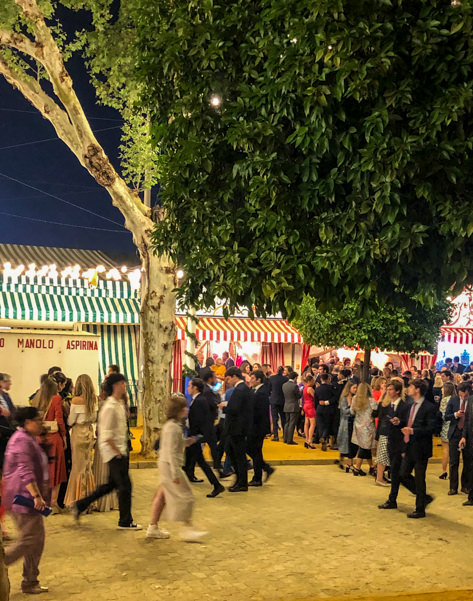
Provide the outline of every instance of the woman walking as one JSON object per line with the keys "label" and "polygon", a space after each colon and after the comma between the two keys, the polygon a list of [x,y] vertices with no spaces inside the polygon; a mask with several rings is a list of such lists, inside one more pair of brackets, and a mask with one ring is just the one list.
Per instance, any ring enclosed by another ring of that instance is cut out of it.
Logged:
{"label": "woman walking", "polygon": [[305,448],[315,449],[316,448],[313,444],[313,438],[316,422],[316,415],[314,399],[315,378],[309,373],[305,378],[305,385],[302,392],[303,400],[303,408],[305,419],[304,428],[305,440],[304,444]]}
{"label": "woman walking", "polygon": [[[376,438],[378,442],[377,449],[376,462],[377,466],[376,485],[386,487],[390,485],[384,476],[385,469],[391,465],[390,464],[388,449],[388,435],[391,427],[392,411],[392,405],[399,397],[398,387],[392,385],[388,381],[386,390],[373,414],[378,418],[376,432]],[[403,392],[400,397],[403,398]]]}
{"label": "woman walking", "polygon": [[74,396],[71,401],[70,413],[68,419],[68,424],[71,429],[70,432],[72,459],[72,467],[65,498],[65,504],[68,508],[76,501],[91,494],[95,489],[95,482],[92,471],[94,438],[93,425],[97,420],[97,399],[91,378],[84,373],[78,377],[75,387]]}
{"label": "woman walking", "polygon": [[63,418],[62,399],[59,393],[65,384],[66,378],[61,372],[54,374],[54,378],[47,378],[43,383],[32,403],[38,410],[43,419],[44,426],[48,429],[47,441],[49,445],[49,482],[51,502],[51,506],[53,510],[53,514],[62,513],[58,503],[58,496],[60,485],[67,480],[64,449],[66,445],[66,431]]}
{"label": "woman walking", "polygon": [[370,474],[373,468],[372,453],[376,429],[373,416],[373,412],[377,406],[377,402],[372,398],[371,387],[366,383],[362,382],[359,385],[352,404],[351,412],[355,417],[353,427],[352,442],[358,446],[353,474],[356,476],[363,476],[367,474],[361,469],[362,461],[366,459],[370,467]]}
{"label": "woman walking", "polygon": [[[351,411],[352,402],[358,388],[358,384],[349,379],[343,388],[340,399],[340,421],[337,439],[337,444],[340,455],[340,461],[339,465],[341,469],[345,469],[347,474],[353,469],[353,461],[358,450],[357,446],[352,443],[354,417]],[[347,460],[345,465],[345,459]]]}
{"label": "woman walking", "polygon": [[[6,450],[3,474],[3,502],[6,509],[12,516],[19,531],[19,538],[5,550],[5,565],[9,565],[23,557],[23,577],[21,588],[23,593],[32,594],[47,592],[47,587],[40,586],[38,579],[39,571],[38,567],[44,548],[45,534],[43,517],[40,512],[46,505],[44,498],[47,488],[47,481],[43,478],[48,472],[48,458],[36,440],[43,430],[42,419],[36,407],[20,407],[14,415],[19,427],[10,440]],[[34,507],[27,507],[13,503],[15,495],[21,495],[33,502]]]}
{"label": "woman walking", "polygon": [[442,446],[442,472],[439,478],[445,480],[447,479],[448,475],[447,471],[449,463],[449,444],[448,433],[450,425],[450,421],[445,421],[446,408],[451,397],[456,394],[454,384],[451,382],[446,382],[443,386],[443,392],[439,408],[442,419],[442,425],[440,435]]}
{"label": "woman walking", "polygon": [[151,520],[147,530],[146,538],[169,538],[169,533],[165,530],[159,528],[159,521],[165,508],[169,521],[184,522],[185,526],[181,534],[182,540],[189,542],[198,542],[208,533],[196,530],[192,527],[192,516],[194,504],[194,496],[188,479],[182,468],[184,464],[184,448],[198,442],[198,437],[184,439],[183,430],[183,421],[187,415],[188,411],[186,398],[181,394],[173,394],[170,399],[166,411],[167,420],[161,432],[158,463],[160,484],[152,504]]}

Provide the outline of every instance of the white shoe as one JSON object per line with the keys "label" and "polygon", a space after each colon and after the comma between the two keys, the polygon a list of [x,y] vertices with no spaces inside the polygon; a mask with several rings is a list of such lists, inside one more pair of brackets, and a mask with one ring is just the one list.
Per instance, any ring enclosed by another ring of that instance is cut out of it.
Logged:
{"label": "white shoe", "polygon": [[142,525],[133,523],[128,526],[118,526],[118,529],[121,530],[135,531],[139,531],[143,530]]}
{"label": "white shoe", "polygon": [[182,529],[180,536],[181,540],[188,542],[201,542],[204,537],[208,534],[208,532],[195,530],[191,527],[187,527]]}
{"label": "white shoe", "polygon": [[168,531],[164,529],[160,528],[156,525],[149,525],[147,529],[146,536],[146,538],[165,539],[171,538],[170,537],[170,535]]}
{"label": "white shoe", "polygon": [[390,484],[384,481],[380,481],[376,480],[375,482],[376,486],[388,487],[391,486]]}

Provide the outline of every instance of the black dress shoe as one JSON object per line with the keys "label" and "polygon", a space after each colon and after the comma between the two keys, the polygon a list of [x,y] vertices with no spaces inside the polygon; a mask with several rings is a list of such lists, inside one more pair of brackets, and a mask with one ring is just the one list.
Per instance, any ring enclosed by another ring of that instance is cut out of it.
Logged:
{"label": "black dress shoe", "polygon": [[455,489],[451,489],[448,491],[448,495],[450,496],[459,494],[458,493],[458,491],[454,490]]}
{"label": "black dress shoe", "polygon": [[252,480],[248,483],[249,488],[250,487],[261,487],[262,485],[262,481]]}
{"label": "black dress shoe", "polygon": [[275,468],[274,468],[270,466],[269,467],[266,472],[265,477],[265,481],[267,481],[275,471]]}
{"label": "black dress shoe", "polygon": [[473,506],[473,500],[468,499],[467,501],[463,502],[463,506]]}
{"label": "black dress shoe", "polygon": [[220,479],[224,479],[230,477],[234,472],[232,471],[228,472],[220,471],[219,473],[219,477]]}
{"label": "black dress shoe", "polygon": [[425,518],[426,516],[425,512],[418,511],[414,511],[414,512],[407,514],[408,519],[409,518],[416,519]]}
{"label": "black dress shoe", "polygon": [[243,486],[235,485],[233,486],[228,488],[228,491],[231,492],[243,492],[248,491],[248,486]]}
{"label": "black dress shoe", "polygon": [[189,481],[193,483],[201,483],[205,481],[203,479],[199,479],[194,476],[188,476]]}
{"label": "black dress shoe", "polygon": [[292,442],[288,442],[285,444],[290,445],[298,445],[298,443],[294,441],[290,441]]}
{"label": "black dress shoe", "polygon": [[378,506],[379,509],[397,509],[397,503],[388,500],[384,503]]}
{"label": "black dress shoe", "polygon": [[218,486],[214,487],[213,491],[206,495],[208,498],[212,498],[216,497],[221,493],[225,491],[225,487],[219,484]]}
{"label": "black dress shoe", "polygon": [[464,487],[462,487],[461,490],[462,493],[467,494],[469,493],[469,489],[468,489]]}
{"label": "black dress shoe", "polygon": [[426,506],[433,502],[435,498],[431,495],[426,495],[425,503],[425,507]]}
{"label": "black dress shoe", "polygon": [[279,438],[278,437],[274,437],[270,440],[279,442]]}

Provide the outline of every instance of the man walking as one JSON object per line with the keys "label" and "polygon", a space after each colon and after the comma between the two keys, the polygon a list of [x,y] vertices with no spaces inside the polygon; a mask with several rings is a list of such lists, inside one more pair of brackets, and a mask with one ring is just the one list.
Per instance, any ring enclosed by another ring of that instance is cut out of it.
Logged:
{"label": "man walking", "polygon": [[245,383],[240,369],[236,367],[232,367],[227,370],[226,375],[230,384],[234,389],[225,410],[226,415],[225,420],[226,445],[226,450],[229,454],[231,462],[236,474],[236,479],[235,484],[228,489],[231,492],[242,492],[248,490],[248,481],[246,455],[247,440],[253,420],[253,394]]}
{"label": "man walking", "polygon": [[77,522],[80,514],[86,510],[91,503],[116,489],[118,494],[119,514],[118,529],[140,531],[142,526],[133,522],[131,511],[131,499],[132,487],[129,475],[128,435],[126,409],[123,398],[126,393],[126,379],[121,373],[112,373],[106,379],[104,383],[105,392],[109,395],[99,414],[98,423],[98,444],[103,461],[109,465],[109,483],[100,486],[90,495],[75,502],[71,510]]}
{"label": "man walking", "polygon": [[[409,408],[408,424],[402,429],[405,452],[401,469],[401,482],[411,493],[416,495],[416,507],[414,512],[409,513],[407,517],[416,519],[425,517],[425,509],[428,504],[433,501],[433,497],[426,494],[426,471],[429,459],[432,455],[433,448],[432,441],[433,434],[436,424],[436,409],[435,405],[425,400],[425,395],[429,386],[424,380],[416,379],[411,381],[407,393],[412,397],[413,401]],[[411,474],[414,469],[414,476]]]}
{"label": "man walking", "polygon": [[337,401],[334,395],[334,390],[330,383],[330,375],[323,371],[318,377],[320,381],[320,386],[316,387],[314,393],[314,399],[316,406],[317,431],[321,445],[322,451],[327,451],[327,445],[332,429],[332,425]]}
{"label": "man walking", "polygon": [[282,388],[285,401],[284,406],[285,419],[284,434],[284,443],[290,445],[298,445],[293,439],[294,433],[300,413],[300,404],[301,392],[297,384],[298,373],[291,371],[288,375],[289,380],[283,384]]}
{"label": "man walking", "polygon": [[214,441],[215,434],[213,414],[211,412],[208,400],[204,394],[204,382],[198,378],[193,378],[189,383],[188,388],[188,392],[192,397],[188,415],[189,427],[189,436],[192,437],[201,435],[201,439],[196,442],[191,446],[187,447],[185,471],[190,481],[198,481],[193,475],[195,463],[202,469],[213,488],[213,490],[206,496],[212,498],[224,491],[224,488],[219,482],[213,471],[204,458],[202,451],[202,442]]}
{"label": "man walking", "polygon": [[247,486],[258,487],[262,486],[262,474],[264,470],[267,480],[275,470],[268,464],[264,461],[262,449],[265,437],[271,432],[269,414],[269,403],[268,388],[263,370],[255,370],[250,377],[250,382],[255,392],[254,397],[253,423],[248,440],[247,452],[253,460],[254,472],[253,478]]}
{"label": "man walking", "polygon": [[465,422],[465,415],[467,402],[472,390],[471,382],[462,382],[458,387],[458,396],[452,396],[448,402],[445,413],[445,421],[450,423],[448,431],[449,451],[449,477],[450,483],[448,495],[453,495],[458,494],[459,477],[458,477],[460,457],[460,452],[462,452],[463,458],[463,468],[461,478],[461,488],[462,492],[468,493],[467,462],[465,456],[465,450],[460,451],[459,444],[463,436],[463,430]]}
{"label": "man walking", "polygon": [[273,435],[272,441],[279,441],[279,427],[278,429],[279,416],[281,419],[281,426],[284,432],[285,421],[284,406],[284,395],[282,389],[283,384],[288,381],[287,377],[283,375],[285,368],[281,365],[278,369],[277,373],[269,378],[269,389]]}

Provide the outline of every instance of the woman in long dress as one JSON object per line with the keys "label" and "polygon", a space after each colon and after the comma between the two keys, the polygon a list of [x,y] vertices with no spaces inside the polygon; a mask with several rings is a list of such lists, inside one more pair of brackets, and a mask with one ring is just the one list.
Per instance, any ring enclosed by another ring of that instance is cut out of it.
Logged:
{"label": "woman in long dress", "polygon": [[[103,461],[98,445],[96,442],[93,462],[92,471],[96,487],[109,482],[109,471],[108,464]],[[118,509],[118,499],[116,491],[112,491],[112,492],[102,497],[95,502],[95,510],[99,512],[104,512]],[[99,397],[98,408],[99,413],[107,397],[107,395],[103,388],[103,384],[102,384]],[[98,430],[96,433],[98,438]]]}
{"label": "woman in long dress", "polygon": [[351,412],[351,408],[354,396],[356,395],[358,384],[352,380],[348,380],[345,385],[340,398],[340,421],[337,439],[337,445],[339,449],[340,457],[340,461],[339,465],[341,469],[345,469],[346,474],[353,470],[353,460],[356,455],[358,448],[352,442],[354,416]]}
{"label": "woman in long dress", "polygon": [[71,401],[70,411],[68,419],[68,424],[71,429],[70,433],[72,460],[72,466],[65,498],[65,504],[68,508],[77,500],[87,496],[95,490],[95,482],[92,471],[94,439],[93,425],[97,420],[97,399],[91,378],[84,373],[78,377],[75,387],[74,396]]}
{"label": "woman in long dress", "polygon": [[50,429],[46,439],[49,446],[49,483],[51,502],[53,513],[62,513],[58,503],[58,494],[61,483],[66,482],[66,468],[64,451],[66,444],[66,431],[63,418],[62,399],[60,392],[64,386],[66,379],[63,373],[57,372],[54,376],[44,380],[39,391],[33,399],[32,403],[38,410],[45,424]]}
{"label": "woman in long dress", "polygon": [[352,442],[358,446],[358,450],[353,469],[354,476],[363,476],[367,474],[361,469],[362,461],[366,459],[370,467],[370,474],[373,470],[372,451],[374,445],[376,429],[373,415],[373,411],[377,408],[377,404],[372,396],[371,387],[366,383],[361,382],[359,385],[350,410],[355,417],[353,427]]}
{"label": "woman in long dress", "polygon": [[184,438],[182,421],[186,418],[188,411],[186,398],[181,394],[172,394],[166,409],[167,420],[161,432],[158,464],[160,481],[160,485],[153,501],[151,521],[147,531],[147,538],[169,538],[169,534],[165,529],[160,529],[158,524],[164,509],[166,509],[167,517],[170,521],[184,522],[185,526],[181,534],[181,539],[190,542],[198,542],[205,536],[206,532],[195,530],[192,525],[192,516],[194,504],[194,496],[188,479],[182,468],[184,461],[184,448],[199,441],[196,437]]}

